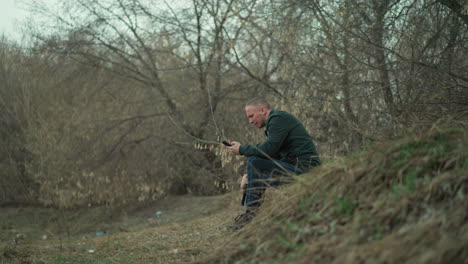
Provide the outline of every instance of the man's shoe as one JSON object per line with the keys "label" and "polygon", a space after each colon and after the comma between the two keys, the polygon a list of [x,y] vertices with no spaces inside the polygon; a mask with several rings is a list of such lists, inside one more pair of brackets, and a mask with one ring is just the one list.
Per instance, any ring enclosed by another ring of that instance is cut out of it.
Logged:
{"label": "man's shoe", "polygon": [[247,211],[244,213],[239,215],[235,218],[234,223],[228,226],[228,231],[233,232],[237,231],[243,227],[247,224],[254,218],[256,214],[252,211]]}

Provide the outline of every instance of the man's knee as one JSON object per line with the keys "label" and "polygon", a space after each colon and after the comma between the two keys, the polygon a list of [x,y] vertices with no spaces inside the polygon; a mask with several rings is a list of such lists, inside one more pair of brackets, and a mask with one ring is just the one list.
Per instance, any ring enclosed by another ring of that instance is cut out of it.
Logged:
{"label": "man's knee", "polygon": [[266,160],[262,158],[257,156],[249,156],[247,160],[247,168],[248,180],[250,184],[254,184],[257,180],[262,178],[261,171],[262,171],[263,163]]}
{"label": "man's knee", "polygon": [[251,166],[255,168],[259,166],[261,164],[265,162],[265,159],[257,156],[250,156],[249,158],[248,156],[247,162],[247,166]]}

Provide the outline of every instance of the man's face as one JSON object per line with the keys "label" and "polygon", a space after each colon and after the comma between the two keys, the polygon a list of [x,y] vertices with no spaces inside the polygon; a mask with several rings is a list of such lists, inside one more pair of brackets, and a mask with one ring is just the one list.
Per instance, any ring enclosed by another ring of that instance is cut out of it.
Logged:
{"label": "man's face", "polygon": [[254,125],[259,128],[261,128],[265,126],[266,116],[266,109],[262,107],[259,107],[250,105],[245,107],[246,114],[248,118],[250,124]]}

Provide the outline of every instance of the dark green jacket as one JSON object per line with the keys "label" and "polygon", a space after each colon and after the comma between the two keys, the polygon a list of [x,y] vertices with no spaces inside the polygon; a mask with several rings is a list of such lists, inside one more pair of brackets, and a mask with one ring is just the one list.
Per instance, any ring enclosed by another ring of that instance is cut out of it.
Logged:
{"label": "dark green jacket", "polygon": [[256,156],[265,157],[264,153],[268,155],[269,157],[297,165],[302,168],[306,168],[320,165],[320,160],[314,144],[311,137],[306,130],[302,123],[293,115],[283,111],[276,110],[272,110],[267,120],[265,134],[267,135],[267,139],[264,143],[255,145],[241,145],[239,151],[241,155],[248,156]]}

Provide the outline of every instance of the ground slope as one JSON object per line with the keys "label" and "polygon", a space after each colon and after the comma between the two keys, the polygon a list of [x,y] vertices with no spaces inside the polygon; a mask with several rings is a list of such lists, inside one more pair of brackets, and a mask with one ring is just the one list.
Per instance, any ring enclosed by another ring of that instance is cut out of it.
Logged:
{"label": "ground slope", "polygon": [[269,191],[267,200],[259,216],[235,236],[228,244],[221,247],[213,254],[198,263],[389,263],[468,263],[468,137],[466,128],[448,129],[434,128],[423,133],[415,133],[402,140],[376,146],[368,151],[343,160],[338,160],[314,171],[310,174],[298,177],[298,182],[284,189]]}
{"label": "ground slope", "polygon": [[[238,192],[215,197],[169,197],[143,208],[124,208],[120,209],[94,208],[75,211],[58,211],[45,208],[0,208],[0,263],[240,263],[450,263],[467,263],[468,255],[468,134],[465,128],[451,129],[433,129],[423,133],[413,133],[404,139],[372,147],[367,151],[345,159],[337,159],[306,175],[297,176],[297,183],[277,189],[268,189],[264,206],[254,221],[236,233],[228,233],[225,228],[241,210]],[[40,239],[44,234],[48,235],[47,240]]]}

